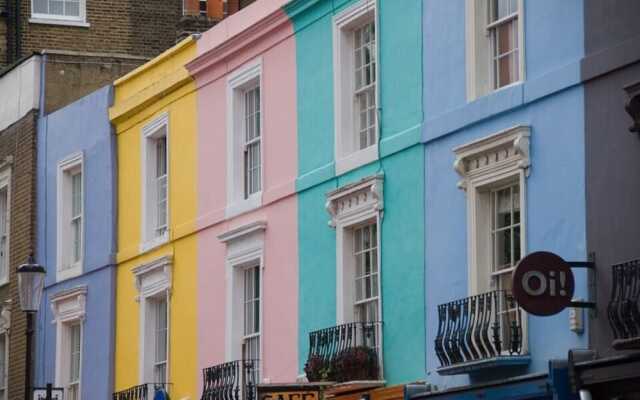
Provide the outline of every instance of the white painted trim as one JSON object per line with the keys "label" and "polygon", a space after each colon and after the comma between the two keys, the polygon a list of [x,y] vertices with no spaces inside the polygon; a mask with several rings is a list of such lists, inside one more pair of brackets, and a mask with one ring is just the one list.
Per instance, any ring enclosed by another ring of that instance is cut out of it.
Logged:
{"label": "white painted trim", "polygon": [[[486,13],[488,9],[488,0],[465,0],[465,35],[466,83],[467,101],[470,102],[480,97],[524,82],[526,78],[525,55],[525,32],[524,34],[525,23],[524,0],[518,0],[518,30],[519,80],[494,90],[493,86],[492,77],[487,77],[489,87],[482,89],[478,87],[479,83],[479,64],[486,61],[477,54],[482,50],[478,48],[478,31],[485,28],[488,17]],[[487,35],[484,35],[485,39],[482,39],[484,43],[482,47],[487,52],[488,60],[491,60],[491,50],[490,41]],[[479,5],[484,8],[482,17],[477,15],[477,10]],[[491,67],[484,66],[487,70],[491,75]],[[477,26],[480,22],[482,26]],[[482,21],[478,21],[481,17]]]}
{"label": "white painted trim", "polygon": [[361,216],[382,213],[384,208],[384,175],[378,174],[361,179],[361,180],[330,192],[326,194],[327,199],[325,207],[330,216],[329,226],[335,227],[339,224],[344,225],[351,225],[361,220]]}
{"label": "white painted trim", "polygon": [[[520,193],[521,226],[520,231],[520,244],[521,254],[525,255],[527,251],[527,193],[526,180],[530,172],[530,130],[528,126],[518,125],[454,148],[455,157],[454,168],[462,179],[458,183],[458,187],[466,191],[468,278],[468,294],[477,294],[484,291],[480,275],[480,270],[490,268],[490,261],[487,252],[480,249],[479,239],[482,234],[479,227],[487,225],[479,221],[481,210],[481,196],[485,196],[490,189],[510,181],[519,183]],[[523,311],[522,315],[523,325],[523,352],[527,353],[528,346],[527,323],[528,315]]]}
{"label": "white painted trim", "polygon": [[[56,258],[57,262],[56,275],[56,281],[60,281],[81,275],[82,274],[86,239],[85,234],[85,186],[86,182],[83,152],[76,152],[67,157],[59,162],[57,167],[56,200],[56,229],[57,233],[56,248]],[[67,183],[68,178],[66,175],[70,170],[80,167],[81,179],[81,200],[82,206],[81,223],[81,254],[80,261],[72,265],[67,266],[69,251],[64,245],[70,243],[70,233],[67,224],[66,217],[71,205],[65,201],[66,195],[66,191],[69,187]]]}
{"label": "white painted trim", "polygon": [[91,26],[90,23],[81,21],[71,20],[62,20],[50,18],[49,16],[45,17],[43,16],[41,17],[35,17],[29,18],[28,22],[33,24],[54,25],[75,27],[88,28]]}
{"label": "white painted trim", "polygon": [[219,240],[224,243],[238,239],[242,237],[250,234],[257,231],[262,231],[266,230],[267,225],[267,221],[255,221],[227,231],[217,236]]}
{"label": "white painted trim", "polygon": [[12,158],[0,166],[0,190],[6,187],[7,193],[7,205],[6,203],[7,211],[7,228],[6,259],[7,275],[4,279],[0,280],[0,287],[9,284],[11,264],[10,258],[11,254],[10,250],[11,242],[11,218],[12,214],[11,210],[12,208],[11,204],[12,196],[11,184],[12,170],[12,164],[13,160]]}
{"label": "white painted trim", "polygon": [[139,362],[139,383],[145,383],[149,381],[149,367],[146,362],[149,351],[153,352],[154,346],[146,341],[148,334],[147,324],[148,320],[147,315],[150,311],[149,301],[154,298],[166,297],[167,307],[167,382],[170,376],[170,364],[171,304],[170,299],[172,284],[172,263],[173,259],[172,255],[166,255],[150,262],[139,266],[132,269],[138,294],[135,299],[139,304],[139,347],[140,351]]}
{"label": "white painted trim", "polygon": [[[244,292],[242,284],[243,277],[242,272],[244,268],[258,265],[260,273],[260,360],[264,359],[263,335],[264,331],[263,318],[264,298],[264,272],[265,268],[264,255],[264,236],[267,225],[266,221],[255,221],[230,230],[218,236],[219,240],[226,244],[226,265],[225,269],[226,289],[225,318],[225,357],[227,361],[240,359],[242,355],[239,343],[242,337],[244,303],[239,300]],[[259,369],[263,369],[262,362]]]}
{"label": "white painted trim", "polygon": [[[168,112],[164,112],[143,127],[141,131],[141,179],[142,189],[141,220],[141,242],[139,248],[140,252],[146,252],[163,244],[169,241],[171,227],[171,166],[170,124]],[[159,236],[153,236],[152,233],[155,227],[149,225],[154,222],[154,218],[150,218],[150,214],[154,211],[148,209],[149,188],[148,165],[148,153],[150,150],[149,143],[163,127],[164,128],[167,142],[166,148],[167,156],[167,229],[163,235]]]}
{"label": "white painted trim", "polygon": [[[262,57],[257,57],[236,70],[227,77],[227,94],[226,98],[227,108],[227,204],[225,211],[225,217],[230,218],[257,208],[262,205],[262,193],[264,189],[264,142],[265,138],[264,123],[264,98],[262,80]],[[242,126],[242,115],[238,115],[243,108],[239,96],[244,87],[256,83],[260,90],[261,159],[261,191],[252,194],[244,199],[243,175],[244,171],[241,157],[239,157],[240,136],[245,132],[239,132],[239,126]]]}
{"label": "white painted trim", "polygon": [[79,0],[79,16],[76,17],[72,16],[68,16],[53,14],[47,14],[35,13],[34,10],[33,0],[31,0],[31,17],[29,21],[31,23],[33,19],[37,20],[52,21],[58,21],[58,24],[65,25],[75,25],[78,23],[86,23],[86,0]]}
{"label": "white painted trim", "polygon": [[86,317],[86,298],[88,291],[86,284],[56,293],[50,297],[50,304],[54,318],[51,323],[56,325],[55,379],[55,384],[59,387],[66,387],[68,378],[69,364],[70,360],[68,358],[70,344],[68,335],[70,326],[77,324],[80,326],[80,373],[79,393],[81,393],[82,379],[82,361],[84,353],[84,321]]}
{"label": "white painted trim", "polygon": [[[354,150],[356,131],[355,133],[353,90],[354,85],[350,57],[344,57],[347,50],[353,46],[346,42],[351,40],[350,32],[357,27],[372,20],[377,24],[377,9],[375,0],[361,0],[342,11],[333,18],[333,46],[334,94],[334,149],[336,174],[339,175],[371,162],[378,158],[378,145],[380,138],[378,116],[376,112],[376,144],[361,150]],[[376,102],[376,107],[379,107],[379,80],[376,76],[375,94]],[[376,75],[379,71],[379,49],[376,48]],[[378,35],[379,27],[376,26],[376,46],[379,46]],[[350,73],[344,73],[345,68]]]}

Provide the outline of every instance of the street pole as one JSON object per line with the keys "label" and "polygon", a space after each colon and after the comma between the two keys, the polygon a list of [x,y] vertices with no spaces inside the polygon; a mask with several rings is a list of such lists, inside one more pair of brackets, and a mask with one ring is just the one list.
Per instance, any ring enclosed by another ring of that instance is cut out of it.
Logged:
{"label": "street pole", "polygon": [[33,324],[33,312],[26,312],[27,321],[26,338],[26,350],[25,391],[25,400],[30,400],[31,379],[32,367],[32,340],[34,331]]}

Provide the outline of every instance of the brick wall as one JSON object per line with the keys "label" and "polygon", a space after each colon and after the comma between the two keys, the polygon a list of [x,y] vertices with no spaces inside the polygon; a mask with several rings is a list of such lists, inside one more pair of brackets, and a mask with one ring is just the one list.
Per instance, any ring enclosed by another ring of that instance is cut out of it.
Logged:
{"label": "brick wall", "polygon": [[[21,56],[45,49],[64,50],[83,52],[118,53],[152,58],[176,43],[176,26],[182,14],[182,0],[87,0],[86,10],[89,27],[66,26],[30,23],[31,11],[31,0],[20,0],[20,11],[21,19],[20,28]],[[13,19],[7,18],[9,37],[14,29]],[[16,48],[10,39],[7,45],[9,55]],[[9,62],[15,61],[12,57]]]}
{"label": "brick wall", "polygon": [[0,298],[0,302],[6,301],[6,295],[12,300],[8,377],[8,400],[24,400],[26,340],[26,317],[20,310],[17,288],[16,268],[27,260],[28,256],[35,247],[35,184],[36,176],[35,172],[36,164],[36,127],[37,111],[30,112],[14,124],[0,133],[0,162],[12,157],[10,241],[10,282],[8,292],[0,293],[4,298]]}

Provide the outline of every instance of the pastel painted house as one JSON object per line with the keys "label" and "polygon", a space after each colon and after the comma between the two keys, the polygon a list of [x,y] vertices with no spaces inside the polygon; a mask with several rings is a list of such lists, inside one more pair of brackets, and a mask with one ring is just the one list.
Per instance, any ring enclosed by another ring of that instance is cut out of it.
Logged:
{"label": "pastel painted house", "polygon": [[[583,1],[472,0],[450,1],[429,0],[424,2],[424,94],[425,228],[426,380],[434,386],[433,399],[456,395],[475,397],[480,393],[489,398],[550,398],[558,388],[554,370],[566,378],[567,369],[550,367],[550,360],[565,359],[570,348],[587,348],[589,335],[585,310],[567,310],[550,317],[538,317],[525,313],[511,295],[512,273],[519,260],[531,252],[547,250],[573,261],[587,261],[585,202],[584,92],[580,77],[580,63],[583,56]],[[588,299],[585,271],[576,271],[576,298]],[[452,336],[453,326],[459,326],[458,337],[486,337],[485,342],[471,341],[462,345]],[[491,323],[482,328],[479,324],[455,324],[481,316]],[[500,382],[493,390],[472,386]]]}
{"label": "pastel painted house", "polygon": [[117,287],[115,305],[114,399],[153,398],[157,390],[166,390],[172,399],[196,398],[197,335],[197,232],[198,170],[196,104],[195,85],[184,65],[196,57],[196,39],[189,37],[151,61],[114,82],[114,102],[108,113],[113,125],[118,154],[117,203]]}
{"label": "pastel painted house", "polygon": [[420,140],[422,129],[422,1],[337,0],[333,1],[295,0],[285,7],[295,29],[297,78],[298,165],[296,183],[298,202],[299,278],[298,373],[310,381],[359,381],[358,388],[369,389],[415,381],[424,377],[425,338],[424,333],[424,153]]}
{"label": "pastel painted house", "polygon": [[298,372],[297,330],[298,324],[298,241],[297,228],[298,208],[295,186],[298,165],[296,113],[296,49],[291,22],[281,8],[285,0],[255,2],[202,35],[197,44],[197,57],[187,65],[197,87],[198,133],[195,145],[197,164],[197,219],[198,239],[197,266],[198,372],[203,398],[212,398],[222,387],[244,396],[255,395],[255,384],[265,382],[294,382]]}
{"label": "pastel painted house", "polygon": [[65,399],[76,400],[89,397],[106,400],[111,398],[113,378],[115,267],[115,226],[116,186],[115,143],[108,117],[108,110],[112,97],[112,86],[107,86],[57,111],[38,119],[37,150],[38,181],[37,188],[37,246],[38,262],[47,268],[43,301],[37,316],[35,350],[35,386],[43,387],[47,382],[64,389]]}

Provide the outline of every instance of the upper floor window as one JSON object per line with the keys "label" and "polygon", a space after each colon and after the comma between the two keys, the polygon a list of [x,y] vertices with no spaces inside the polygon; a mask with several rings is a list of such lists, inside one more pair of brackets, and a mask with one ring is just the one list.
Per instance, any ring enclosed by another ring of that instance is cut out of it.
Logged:
{"label": "upper floor window", "polygon": [[377,52],[375,2],[370,0],[362,0],[334,17],[334,38],[335,80],[336,169],[339,174],[374,160],[377,156],[378,127],[377,114]]}
{"label": "upper floor window", "polygon": [[170,377],[169,363],[170,355],[169,337],[170,333],[170,308],[171,270],[172,260],[171,256],[165,256],[134,268],[133,272],[136,278],[136,286],[138,290],[138,295],[140,318],[140,337],[141,341],[139,363],[140,373],[139,384],[147,383],[164,384],[168,382]]}
{"label": "upper floor window", "polygon": [[9,278],[9,202],[9,193],[8,180],[0,186],[0,285],[8,282]]}
{"label": "upper floor window", "polygon": [[244,328],[242,340],[243,356],[243,360],[260,360],[260,265],[254,265],[245,269],[243,273],[244,277],[243,281],[244,291]]}
{"label": "upper floor window", "polygon": [[168,353],[167,349],[168,343],[168,333],[167,304],[166,297],[163,296],[151,301],[151,308],[154,315],[153,317],[155,324],[153,339],[154,346],[153,374],[155,383],[167,383],[167,358]]}
{"label": "upper floor window", "polygon": [[32,0],[32,17],[38,19],[61,20],[85,22],[86,4],[86,0]]}
{"label": "upper floor window", "polygon": [[208,6],[207,1],[209,0],[199,0],[199,14],[205,16],[208,14]]}
{"label": "upper floor window", "polygon": [[261,60],[257,60],[233,73],[228,80],[228,96],[229,110],[228,133],[228,167],[227,171],[228,195],[227,215],[231,216],[258,207],[261,203],[261,197],[263,186],[263,138],[261,74]]}
{"label": "upper floor window", "polygon": [[56,327],[55,382],[57,386],[64,388],[66,400],[81,400],[82,371],[84,319],[86,315],[86,304],[87,286],[78,286],[73,288],[60,291],[51,296],[51,305]]}
{"label": "upper floor window", "polygon": [[524,75],[523,56],[522,8],[524,0],[467,0],[467,62],[468,96],[471,100],[498,89],[522,80]]}
{"label": "upper floor window", "polygon": [[57,222],[58,233],[57,240],[58,264],[58,280],[64,279],[81,274],[83,254],[83,233],[84,229],[83,218],[83,158],[82,153],[77,153],[59,163],[58,171]]}
{"label": "upper floor window", "polygon": [[143,249],[148,249],[167,240],[169,227],[168,191],[169,183],[168,117],[163,115],[143,129],[143,206]]}
{"label": "upper floor window", "polygon": [[369,223],[353,229],[352,236],[354,241],[353,250],[353,260],[355,267],[355,293],[354,312],[355,320],[359,322],[376,322],[379,320],[378,315],[378,266],[377,223]]}
{"label": "upper floor window", "polygon": [[81,331],[82,327],[80,323],[75,323],[70,325],[66,328],[68,337],[69,344],[67,349],[68,353],[68,381],[66,386],[67,398],[69,400],[80,400],[80,376],[81,372],[80,368],[81,362]]}

